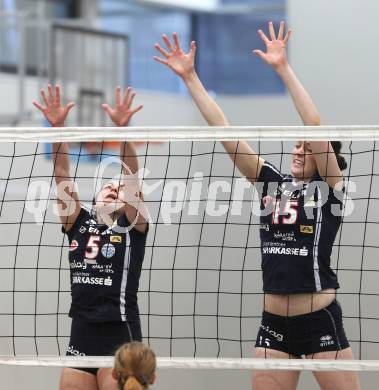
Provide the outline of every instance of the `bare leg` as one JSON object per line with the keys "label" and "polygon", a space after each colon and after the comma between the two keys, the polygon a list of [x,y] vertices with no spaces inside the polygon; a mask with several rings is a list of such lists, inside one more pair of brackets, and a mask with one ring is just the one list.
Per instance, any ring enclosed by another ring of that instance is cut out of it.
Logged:
{"label": "bare leg", "polygon": [[117,390],[117,384],[116,380],[112,377],[112,369],[110,368],[100,368],[98,371],[97,375],[97,379],[99,390]]}
{"label": "bare leg", "polygon": [[[252,375],[252,382],[254,390],[295,390],[298,383],[300,373],[299,371],[265,370],[258,371],[254,371]],[[254,358],[259,358],[282,359],[288,359],[289,355],[283,352],[270,349],[260,348],[255,348]],[[297,357],[291,356],[289,358],[295,358]]]}
{"label": "bare leg", "polygon": [[60,381],[60,385],[59,390],[98,390],[96,376],[87,372],[81,371],[76,369],[68,368],[64,368],[62,372]]}
{"label": "bare leg", "polygon": [[[357,372],[346,372],[348,371],[340,372],[330,371],[328,372],[313,372],[313,376],[314,375],[322,390],[360,390],[359,378]],[[347,359],[349,360],[354,359],[353,354],[351,348],[347,348],[340,351],[322,352],[307,356],[307,358],[322,359]]]}

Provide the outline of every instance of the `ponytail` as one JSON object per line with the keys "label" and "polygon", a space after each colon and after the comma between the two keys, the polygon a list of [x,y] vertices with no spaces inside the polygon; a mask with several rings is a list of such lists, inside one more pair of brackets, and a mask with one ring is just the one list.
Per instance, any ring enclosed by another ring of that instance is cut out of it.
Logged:
{"label": "ponytail", "polygon": [[337,162],[340,169],[341,170],[345,170],[347,167],[347,163],[344,157],[340,155],[340,152],[342,147],[342,143],[339,141],[331,141],[331,144],[334,152],[336,156]]}
{"label": "ponytail", "polygon": [[139,381],[138,381],[136,377],[132,375],[127,378],[123,386],[123,390],[144,390],[144,388]]}
{"label": "ponytail", "polygon": [[118,390],[148,390],[149,384],[153,383],[155,377],[156,363],[156,358],[154,352],[147,346],[139,342],[133,342],[122,345],[117,351],[115,357],[114,368],[118,382]]}

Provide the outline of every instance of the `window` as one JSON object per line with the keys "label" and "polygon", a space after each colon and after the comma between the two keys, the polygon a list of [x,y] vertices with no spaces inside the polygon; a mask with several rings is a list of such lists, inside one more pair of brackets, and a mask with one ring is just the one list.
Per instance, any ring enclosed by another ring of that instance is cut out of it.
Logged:
{"label": "window", "polygon": [[129,82],[134,88],[174,92],[179,92],[184,89],[179,79],[173,74],[165,69],[159,64],[155,62],[152,58],[156,53],[153,44],[161,40],[161,34],[165,33],[169,35],[174,31],[178,33],[183,42],[189,42],[191,33],[191,14],[175,11],[170,11],[147,7],[120,5],[119,1],[112,1],[102,0],[102,17],[101,24],[104,29],[127,34],[129,38]]}
{"label": "window", "polygon": [[[69,18],[78,17],[78,3],[73,0],[46,0],[42,3],[35,0],[5,0],[1,3],[2,7],[0,11],[10,12],[10,15],[0,27],[0,71],[14,73],[18,71],[18,68],[21,63],[20,46],[22,42],[21,28],[24,28],[25,46],[25,52],[23,53],[26,63],[26,71],[27,75],[44,74],[47,72],[46,66],[41,70],[42,64],[47,64],[47,60],[45,52],[48,44],[46,35],[42,25],[38,26],[34,23],[36,18],[38,18],[38,12],[42,12],[41,18],[45,19],[46,15],[50,19]],[[38,7],[37,4],[42,4],[42,8]],[[22,16],[26,16],[24,20]]]}
{"label": "window", "polygon": [[268,20],[281,21],[285,16],[285,0],[222,0],[223,12],[210,13],[192,13],[184,11],[171,11],[166,8],[143,7],[115,0],[101,0],[102,28],[128,34],[130,41],[129,57],[130,72],[129,76],[130,84],[136,88],[180,93],[185,92],[185,88],[176,76],[152,60],[154,53],[153,43],[160,41],[162,32],[170,35],[174,30],[178,33],[184,48],[188,49],[188,43],[193,39],[198,40],[197,63],[197,70],[207,89],[222,94],[272,94],[285,92],[283,84],[276,73],[251,53],[253,48],[264,48],[257,32],[259,28],[265,29]]}
{"label": "window", "polygon": [[263,49],[264,45],[257,33],[257,29],[266,29],[267,17],[261,17],[253,15],[200,15],[196,24],[198,40],[200,41],[197,62],[198,69],[200,76],[207,88],[221,94],[268,94],[284,92],[284,85],[273,70],[252,54],[252,49],[256,48]]}

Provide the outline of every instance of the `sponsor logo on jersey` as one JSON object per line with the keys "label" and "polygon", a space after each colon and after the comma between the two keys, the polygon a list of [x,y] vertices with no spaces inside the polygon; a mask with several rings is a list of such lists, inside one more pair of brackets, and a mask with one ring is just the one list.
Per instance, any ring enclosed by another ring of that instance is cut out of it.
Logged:
{"label": "sponsor logo on jersey", "polygon": [[69,251],[73,251],[77,249],[79,244],[78,243],[76,240],[72,240],[72,241],[69,247]]}
{"label": "sponsor logo on jersey", "polygon": [[112,286],[113,281],[110,277],[104,278],[95,277],[81,276],[73,276],[72,281],[73,284],[86,284],[97,285]]}
{"label": "sponsor logo on jersey", "polygon": [[70,261],[70,268],[73,269],[83,269],[83,270],[87,268],[87,264],[84,262],[79,261],[75,260],[74,259],[71,263]]}
{"label": "sponsor logo on jersey", "polygon": [[116,235],[114,236],[110,236],[110,242],[113,243],[121,243],[122,241],[122,236]]}
{"label": "sponsor logo on jersey", "polygon": [[320,345],[321,347],[325,347],[329,345],[334,345],[334,342],[332,336],[328,335],[327,335],[320,337]]}
{"label": "sponsor logo on jersey", "polygon": [[271,246],[273,247],[263,247],[262,249],[262,253],[265,254],[273,254],[284,255],[303,256],[308,256],[308,249],[304,247],[302,248],[290,248],[275,246]]}
{"label": "sponsor logo on jersey", "polygon": [[[305,183],[297,183],[285,181],[279,186],[275,192],[276,197],[277,196],[281,196],[281,195],[288,198],[297,199],[306,194],[307,188],[307,184]],[[300,185],[302,185],[301,189]]]}
{"label": "sponsor logo on jersey", "polygon": [[97,223],[94,219],[90,219],[88,220],[84,223],[92,225],[96,225]]}
{"label": "sponsor logo on jersey", "polygon": [[300,232],[306,234],[312,234],[314,233],[314,229],[312,225],[300,225]]}
{"label": "sponsor logo on jersey", "polygon": [[265,230],[267,232],[269,232],[270,228],[269,224],[265,223],[261,223],[260,225],[260,229]]}
{"label": "sponsor logo on jersey", "polygon": [[314,208],[316,207],[316,203],[313,195],[312,197],[308,199],[306,203],[305,202],[304,207],[310,207]]}
{"label": "sponsor logo on jersey", "polygon": [[260,328],[268,333],[277,339],[277,341],[282,342],[284,338],[283,334],[281,334],[272,329],[271,330],[269,326],[265,326],[262,324],[261,323]]}
{"label": "sponsor logo on jersey", "polygon": [[262,335],[261,337],[260,335],[259,344],[261,347],[264,344],[265,347],[270,347],[270,339],[268,338],[263,339]]}
{"label": "sponsor logo on jersey", "polygon": [[89,233],[93,233],[98,235],[99,233],[99,232],[98,228],[97,228],[93,226],[89,226],[89,230],[88,228]]}
{"label": "sponsor logo on jersey", "polygon": [[84,233],[86,232],[86,227],[85,226],[81,226],[79,230],[79,232],[83,234]]}
{"label": "sponsor logo on jersey", "polygon": [[114,245],[110,243],[105,243],[107,244],[104,244],[101,250],[102,254],[105,258],[109,258],[113,257],[115,253],[115,249]]}
{"label": "sponsor logo on jersey", "polygon": [[280,239],[283,241],[290,241],[295,242],[296,240],[295,235],[293,231],[289,232],[285,232],[276,231],[278,232],[274,233],[274,238],[276,239]]}
{"label": "sponsor logo on jersey", "polygon": [[74,348],[73,346],[68,346],[67,350],[67,354],[68,353],[75,356],[86,356],[85,353],[82,353],[75,349]]}

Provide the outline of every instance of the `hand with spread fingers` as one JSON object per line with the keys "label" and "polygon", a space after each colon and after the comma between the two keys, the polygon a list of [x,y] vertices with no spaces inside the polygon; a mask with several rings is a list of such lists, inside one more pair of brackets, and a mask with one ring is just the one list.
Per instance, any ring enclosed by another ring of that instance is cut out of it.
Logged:
{"label": "hand with spread fingers", "polygon": [[116,126],[124,127],[128,126],[129,123],[134,114],[140,111],[143,107],[143,105],[140,105],[133,109],[132,110],[132,106],[136,93],[132,91],[132,87],[128,87],[125,92],[123,97],[121,99],[121,88],[117,86],[115,93],[115,108],[113,108],[107,103],[102,104],[102,106],[105,111]]}
{"label": "hand with spread fingers", "polygon": [[[64,106],[61,102],[61,95],[60,86],[56,85],[54,89],[50,83],[48,86],[48,97],[43,89],[40,91],[41,97],[45,104],[45,107],[36,101],[33,101],[34,106],[38,108],[44,115],[49,122],[53,127],[63,127],[68,114],[75,105],[75,103],[71,102]],[[55,88],[55,94],[53,93]]]}
{"label": "hand with spread fingers", "polygon": [[292,32],[290,29],[284,36],[285,26],[285,22],[281,21],[279,29],[277,37],[274,28],[273,22],[269,21],[269,33],[271,41],[262,30],[257,30],[260,36],[266,46],[266,52],[259,50],[253,50],[253,53],[261,58],[269,65],[276,69],[282,66],[287,64],[287,58],[286,47]]}
{"label": "hand with spread fingers", "polygon": [[195,64],[196,44],[194,41],[191,42],[189,51],[187,53],[181,48],[179,39],[177,34],[173,33],[173,45],[166,35],[162,35],[163,41],[165,41],[166,49],[162,48],[159,44],[155,44],[154,46],[158,52],[162,54],[166,58],[164,59],[155,55],[153,59],[167,66],[172,70],[180,77],[184,79],[192,74],[195,70],[194,62]]}

